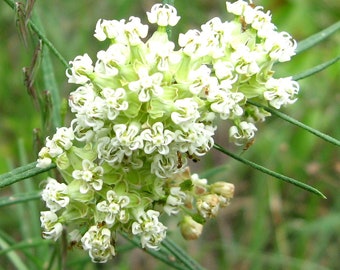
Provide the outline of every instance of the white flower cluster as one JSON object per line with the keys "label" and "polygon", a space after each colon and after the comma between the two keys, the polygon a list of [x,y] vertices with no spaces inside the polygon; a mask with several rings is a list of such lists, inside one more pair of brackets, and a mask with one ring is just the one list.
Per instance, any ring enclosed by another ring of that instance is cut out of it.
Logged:
{"label": "white flower cluster", "polygon": [[75,117],[68,128],[60,127],[52,138],[47,138],[46,145],[39,153],[38,167],[47,167],[52,162],[56,164],[65,182],[60,183],[50,177],[41,196],[50,210],[40,213],[44,237],[57,240],[64,228],[70,231],[70,241],[76,242],[86,250],[94,262],[105,262],[115,254],[115,237],[119,231],[138,236],[143,247],[157,249],[166,235],[167,228],[159,219],[162,213],[181,216],[181,231],[185,239],[196,239],[201,232],[205,221],[216,216],[220,208],[226,206],[233,196],[234,186],[223,181],[209,185],[206,180],[190,174],[187,165],[189,159],[196,161],[213,147],[217,119],[228,120],[232,123],[229,131],[230,139],[237,145],[243,145],[253,139],[256,131],[256,122],[263,121],[268,113],[246,102],[251,99],[276,108],[295,102],[299,86],[290,78],[274,79],[272,67],[275,62],[288,61],[294,54],[296,43],[288,33],[276,31],[269,13],[242,0],[232,3],[226,2],[227,10],[235,15],[235,20],[223,22],[217,17],[200,26],[202,30],[191,30],[179,36],[179,49],[175,51],[175,44],[168,39],[166,27],[175,25],[179,20],[176,9],[169,5],[155,4],[147,15],[149,22],[159,25],[157,30],[147,41],[148,26],[142,24],[140,18],[132,17],[128,20],[98,20],[94,36],[100,41],[109,40],[111,45],[105,50],[98,51],[95,63],[87,54],[75,57],[66,73],[69,82],[81,85],[69,96],[69,106]]}

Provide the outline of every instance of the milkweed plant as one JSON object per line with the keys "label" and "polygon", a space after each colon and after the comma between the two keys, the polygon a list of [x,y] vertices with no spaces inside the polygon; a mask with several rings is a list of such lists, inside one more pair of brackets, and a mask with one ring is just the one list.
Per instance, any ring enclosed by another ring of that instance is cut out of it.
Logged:
{"label": "milkweed plant", "polygon": [[165,220],[174,219],[178,222],[178,229],[185,240],[194,240],[200,236],[205,224],[211,219],[217,217],[220,210],[230,204],[234,194],[234,184],[222,181],[211,183],[189,169],[189,161],[197,162],[214,147],[218,147],[213,138],[220,125],[229,126],[229,141],[240,147],[244,147],[253,141],[258,128],[257,125],[279,109],[296,102],[300,85],[291,77],[276,77],[274,63],[290,61],[296,53],[297,43],[289,33],[278,30],[271,20],[271,14],[262,7],[242,0],[226,3],[226,11],[234,16],[231,21],[222,21],[218,16],[201,25],[200,30],[192,29],[179,35],[177,42],[171,41],[168,29],[176,26],[180,18],[174,6],[167,4],[156,4],[145,15],[155,31],[151,33],[148,25],[142,23],[143,18],[131,16],[128,20],[98,20],[93,35],[100,42],[107,44],[107,48],[97,52],[96,59],[91,59],[87,53],[75,57],[69,64],[66,73],[68,83],[76,85],[68,97],[68,106],[74,117],[68,125],[58,127],[54,135],[47,137],[45,144],[39,152],[36,165],[37,169],[47,170],[53,165],[57,167],[63,181],[50,177],[44,181],[41,196],[46,208],[39,214],[43,238],[57,240],[66,232],[68,244],[80,248],[87,252],[93,262],[104,263],[116,256],[118,235],[122,234],[137,238],[141,247],[150,250],[158,250],[166,237],[168,228]]}
{"label": "milkweed plant", "polygon": [[243,145],[252,140],[257,130],[256,123],[264,121],[270,114],[246,101],[253,100],[278,109],[296,101],[300,85],[290,77],[275,79],[273,68],[275,62],[289,61],[295,53],[296,43],[287,32],[279,32],[271,21],[270,12],[241,0],[234,3],[226,2],[227,11],[235,15],[234,20],[222,22],[218,16],[203,24],[200,30],[191,30],[178,36],[178,45],[168,39],[167,26],[174,27],[180,19],[175,8],[167,4],[155,4],[147,14],[149,23],[156,24],[157,30],[148,38],[148,26],[141,23],[141,18],[131,17],[127,20],[98,20],[94,36],[100,42],[109,40],[108,49],[97,52],[97,59],[93,60],[86,54],[78,56],[72,61],[66,73],[69,82],[80,86],[70,94],[68,103],[74,118],[68,127],[59,127],[54,135],[46,139],[46,145],[40,150],[37,166],[43,168],[55,163],[63,177],[64,183],[48,177],[42,196],[48,210],[41,212],[41,224],[44,238],[57,240],[66,228],[70,242],[75,243],[87,251],[94,262],[104,263],[116,254],[115,237],[121,232],[137,235],[143,248],[158,249],[167,232],[167,226],[160,220],[163,214],[179,218],[179,229],[185,239],[197,239],[201,233],[205,222],[218,215],[219,209],[228,206],[234,192],[234,184],[222,181],[211,184],[196,174],[191,173],[187,164],[188,159],[196,160],[205,155],[214,145],[214,135],[217,129],[217,119],[230,122],[229,139],[237,145]]}

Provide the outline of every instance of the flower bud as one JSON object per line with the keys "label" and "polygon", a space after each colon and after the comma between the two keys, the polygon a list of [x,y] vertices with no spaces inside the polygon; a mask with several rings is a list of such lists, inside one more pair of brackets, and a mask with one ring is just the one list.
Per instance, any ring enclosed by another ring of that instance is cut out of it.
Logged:
{"label": "flower bud", "polygon": [[203,195],[200,199],[199,198],[196,204],[199,212],[202,216],[204,218],[209,218],[216,217],[216,216],[218,212],[220,203],[220,199],[218,195],[214,194]]}
{"label": "flower bud", "polygon": [[201,234],[203,229],[203,225],[193,220],[191,216],[185,216],[180,224],[180,230],[183,237],[187,240],[196,240]]}
{"label": "flower bud", "polygon": [[235,188],[233,184],[221,181],[217,182],[216,182],[211,185],[211,193],[223,196],[223,197],[228,199],[233,198]]}

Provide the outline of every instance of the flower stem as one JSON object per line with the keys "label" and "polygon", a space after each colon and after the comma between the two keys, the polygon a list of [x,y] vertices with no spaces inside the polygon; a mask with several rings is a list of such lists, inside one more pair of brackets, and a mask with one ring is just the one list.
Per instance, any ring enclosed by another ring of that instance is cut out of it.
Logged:
{"label": "flower stem", "polygon": [[[166,29],[166,31],[168,35],[168,39],[171,40],[172,32],[172,28],[171,26],[167,26]],[[164,5],[167,4],[169,5],[174,6],[174,4],[175,0],[162,0],[162,2]]]}

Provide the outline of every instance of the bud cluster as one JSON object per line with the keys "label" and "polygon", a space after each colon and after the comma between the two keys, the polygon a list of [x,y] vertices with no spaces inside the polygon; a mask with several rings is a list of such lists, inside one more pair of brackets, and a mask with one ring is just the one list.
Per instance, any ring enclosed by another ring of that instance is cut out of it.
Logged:
{"label": "bud cluster", "polygon": [[52,138],[47,138],[45,147],[40,150],[37,167],[45,167],[54,162],[57,166],[66,183],[60,183],[49,177],[41,196],[50,210],[40,213],[44,237],[56,240],[61,234],[63,228],[68,228],[70,242],[77,243],[88,252],[94,262],[105,262],[115,254],[115,240],[117,233],[123,232],[140,237],[141,245],[146,248],[157,249],[166,235],[167,228],[160,220],[161,214],[180,216],[180,229],[184,239],[196,239],[201,233],[206,220],[216,216],[220,208],[227,206],[234,193],[234,185],[224,182],[209,183],[195,174],[191,175],[187,166],[188,160],[197,160],[212,148],[218,119],[230,121],[229,137],[237,145],[243,145],[252,140],[257,129],[255,125],[270,114],[246,102],[251,99],[276,108],[295,102],[299,86],[290,77],[274,79],[272,67],[275,62],[288,61],[294,54],[296,43],[287,32],[277,32],[270,15],[244,1],[226,2],[227,11],[235,15],[235,20],[223,22],[218,18],[214,18],[201,26],[201,30],[191,30],[179,36],[177,51],[174,43],[167,38],[166,26],[175,26],[179,19],[176,9],[169,5],[155,4],[147,15],[149,22],[157,24],[158,28],[148,40],[144,41],[148,34],[148,26],[142,24],[140,18],[132,17],[128,20],[98,20],[94,36],[100,41],[109,40],[108,49],[99,51],[95,62],[86,54],[75,57],[67,71],[68,82],[80,85],[69,97],[69,106],[75,117],[69,127],[59,127]]}

